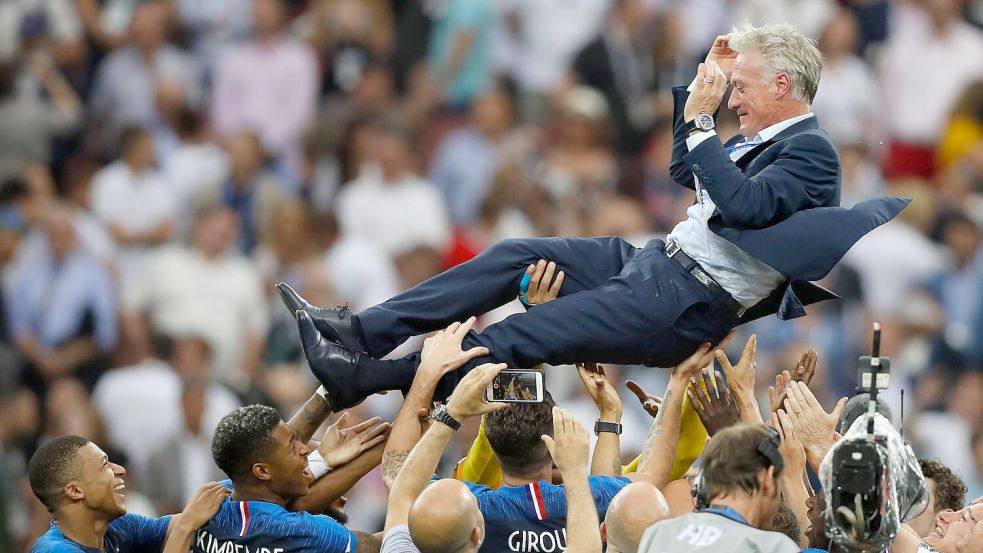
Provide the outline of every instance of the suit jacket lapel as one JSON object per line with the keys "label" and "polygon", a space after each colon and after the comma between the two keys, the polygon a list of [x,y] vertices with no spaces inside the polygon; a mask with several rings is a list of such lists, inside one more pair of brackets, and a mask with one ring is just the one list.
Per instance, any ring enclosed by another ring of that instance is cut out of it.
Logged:
{"label": "suit jacket lapel", "polygon": [[[780,132],[771,139],[764,141],[747,152],[736,162],[737,167],[743,171],[759,154],[773,144],[777,142],[806,131],[819,128],[817,117],[814,115],[789,127]],[[736,139],[742,136],[737,135]]]}

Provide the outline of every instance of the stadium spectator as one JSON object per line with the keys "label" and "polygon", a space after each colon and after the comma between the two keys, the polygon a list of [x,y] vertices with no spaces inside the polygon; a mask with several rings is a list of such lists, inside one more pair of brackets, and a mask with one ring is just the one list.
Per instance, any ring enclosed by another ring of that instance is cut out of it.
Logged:
{"label": "stadium spectator", "polygon": [[171,240],[177,213],[175,190],[164,174],[156,169],[156,158],[154,142],[150,133],[141,127],[129,127],[122,131],[120,138],[122,150],[121,157],[95,174],[91,182],[91,209],[106,227],[119,248],[119,260],[122,283],[127,286],[132,285],[141,275],[152,248]]}
{"label": "stadium spectator", "polygon": [[229,168],[226,178],[202,189],[194,200],[194,205],[222,204],[236,213],[238,225],[236,245],[241,253],[249,255],[260,242],[268,241],[271,230],[273,213],[278,203],[287,196],[287,185],[270,171],[267,165],[267,156],[258,135],[248,130],[241,130],[234,133],[228,140],[227,152]]}
{"label": "stadium spectator", "polygon": [[428,246],[441,251],[449,239],[449,225],[446,208],[437,188],[417,175],[412,137],[406,126],[392,119],[384,119],[379,126],[369,153],[378,166],[360,171],[356,179],[346,185],[337,198],[336,212],[343,234],[368,239],[391,255],[405,253],[418,246]]}
{"label": "stadium spectator", "polygon": [[99,66],[89,103],[91,109],[90,115],[103,125],[99,138],[107,151],[115,151],[123,129],[136,125],[151,129],[161,122],[156,103],[156,95],[164,88],[177,89],[187,104],[194,106],[201,105],[203,94],[201,76],[194,60],[186,53],[167,41],[170,16],[168,4],[154,0],[136,6],[133,10],[127,45],[110,53]]}
{"label": "stadium spectator", "polygon": [[154,504],[159,513],[176,512],[194,496],[202,482],[222,480],[222,474],[212,461],[210,447],[213,429],[204,426],[208,422],[205,417],[207,398],[210,390],[207,381],[202,377],[184,379],[180,397],[180,413],[183,424],[180,430],[157,447],[149,458],[145,490],[148,497]]}
{"label": "stadium spectator", "polygon": [[45,96],[17,89],[17,67],[11,62],[0,62],[0,118],[4,123],[0,128],[0,179],[17,174],[27,163],[50,163],[52,140],[76,130],[81,120],[82,108],[79,98],[54,65],[50,55],[38,54],[29,60],[26,69],[40,84]]}
{"label": "stadium spectator", "polygon": [[249,377],[257,378],[268,322],[259,276],[247,259],[231,252],[236,233],[236,216],[230,209],[221,205],[211,204],[197,210],[192,231],[191,248],[187,249],[173,245],[156,252],[148,262],[147,270],[124,296],[125,331],[142,358],[150,351],[150,330],[173,336],[194,334],[205,338],[212,352],[211,375],[234,389],[245,391],[255,384]]}
{"label": "stadium spectator", "polygon": [[99,261],[87,253],[77,238],[72,212],[63,206],[55,205],[46,210],[43,223],[47,254],[23,265],[14,277],[10,298],[7,306],[11,335],[28,363],[28,377],[38,390],[44,390],[49,382],[62,376],[77,375],[92,386],[99,377],[100,357],[108,355],[116,344],[118,327],[116,296],[109,275]]}
{"label": "stadium spectator", "polygon": [[442,84],[442,99],[449,107],[466,108],[475,97],[491,86],[491,31],[483,22],[490,20],[492,16],[491,2],[487,0],[449,0],[435,19],[430,41],[428,57],[433,80]]}
{"label": "stadium spectator", "polygon": [[318,80],[317,58],[307,45],[290,37],[285,31],[287,13],[282,0],[253,0],[252,7],[253,40],[229,47],[216,63],[211,103],[211,116],[216,131],[223,136],[231,136],[240,130],[250,130],[258,135],[266,151],[296,175],[300,167],[302,134],[306,124],[315,114]]}
{"label": "stadium spectator", "polygon": [[610,111],[617,139],[615,144],[619,153],[626,154],[638,154],[648,142],[648,135],[655,121],[655,113],[652,92],[655,85],[652,63],[652,47],[644,30],[650,22],[646,4],[643,0],[617,0],[613,5],[606,28],[602,34],[577,54],[572,66],[575,77],[580,83],[598,90],[603,94]]}
{"label": "stadium spectator", "polygon": [[[983,36],[959,17],[960,2],[956,0],[942,0],[897,6],[895,24],[881,55],[880,77],[884,115],[882,119],[886,124],[888,153],[884,161],[884,174],[889,179],[910,176],[931,178],[936,170],[934,143],[940,138],[950,112],[960,94],[967,85],[983,77]],[[934,86],[925,86],[930,81]]]}

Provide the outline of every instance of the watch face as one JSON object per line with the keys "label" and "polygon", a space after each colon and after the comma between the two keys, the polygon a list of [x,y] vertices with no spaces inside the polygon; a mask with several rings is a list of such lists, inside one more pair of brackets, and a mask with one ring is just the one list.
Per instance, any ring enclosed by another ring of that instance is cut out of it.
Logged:
{"label": "watch face", "polygon": [[714,128],[714,122],[713,118],[709,115],[704,113],[700,113],[697,118],[695,122],[697,127],[705,131],[708,131]]}

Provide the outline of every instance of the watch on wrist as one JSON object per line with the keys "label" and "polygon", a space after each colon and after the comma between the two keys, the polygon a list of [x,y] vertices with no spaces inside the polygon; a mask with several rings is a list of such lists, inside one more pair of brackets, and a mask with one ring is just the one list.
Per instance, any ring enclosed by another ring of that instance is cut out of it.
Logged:
{"label": "watch on wrist", "polygon": [[455,431],[459,430],[463,424],[450,415],[447,411],[446,405],[439,405],[432,411],[431,420],[433,421],[442,423]]}
{"label": "watch on wrist", "polygon": [[694,120],[685,123],[687,133],[702,132],[707,132],[713,130],[715,127],[715,122],[712,116],[704,112],[700,112]]}
{"label": "watch on wrist", "polygon": [[594,430],[595,435],[599,435],[601,432],[605,432],[614,433],[619,435],[622,434],[622,424],[618,423],[604,422],[599,420],[595,421]]}

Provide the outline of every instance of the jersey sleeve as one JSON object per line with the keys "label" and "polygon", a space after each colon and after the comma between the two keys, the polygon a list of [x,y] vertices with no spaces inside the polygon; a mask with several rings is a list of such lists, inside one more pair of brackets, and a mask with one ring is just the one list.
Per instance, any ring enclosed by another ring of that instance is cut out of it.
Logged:
{"label": "jersey sleeve", "polygon": [[603,518],[609,504],[617,493],[632,482],[628,478],[622,477],[589,476],[589,484],[599,515]]}
{"label": "jersey sleeve", "polygon": [[155,518],[129,513],[110,523],[109,527],[116,535],[122,552],[160,551],[163,547],[171,517],[171,515]]}
{"label": "jersey sleeve", "polygon": [[315,546],[312,550],[321,553],[355,553],[357,546],[357,536],[350,530],[326,515],[309,515],[304,519],[313,536]]}

